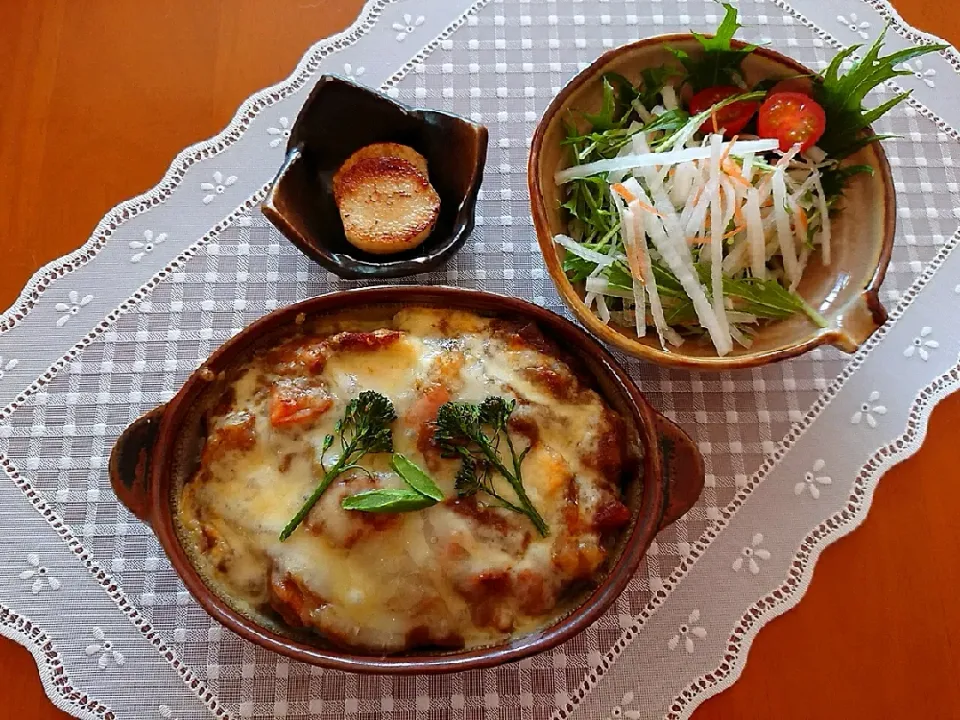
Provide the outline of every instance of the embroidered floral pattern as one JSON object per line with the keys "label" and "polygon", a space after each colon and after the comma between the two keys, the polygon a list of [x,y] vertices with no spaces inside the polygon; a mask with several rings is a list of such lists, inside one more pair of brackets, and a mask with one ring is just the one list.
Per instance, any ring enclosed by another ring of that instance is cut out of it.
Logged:
{"label": "embroidered floral pattern", "polygon": [[276,148],[290,137],[291,132],[289,119],[286,117],[280,117],[278,120],[278,127],[268,127],[267,133],[274,137],[268,145],[272,148]]}
{"label": "embroidered floral pattern", "polygon": [[913,339],[911,343],[905,348],[903,354],[906,358],[910,358],[916,355],[924,361],[928,361],[929,357],[930,351],[939,348],[939,342],[928,337],[933,333],[932,328],[928,326],[924,326],[921,330],[919,335]]}
{"label": "embroidered floral pattern", "polygon": [[19,360],[13,358],[6,360],[0,355],[0,381],[4,378],[6,372],[15,369],[19,363]]}
{"label": "embroidered floral pattern", "polygon": [[919,80],[925,83],[928,87],[933,88],[936,84],[933,78],[936,76],[936,69],[924,67],[922,60],[918,58],[904,63],[899,67],[913,74]]}
{"label": "embroidered floral pattern", "polygon": [[94,298],[93,294],[88,294],[81,297],[76,289],[68,292],[68,303],[61,302],[56,304],[55,309],[62,314],[56,323],[57,327],[62,327],[69,321],[71,317],[78,314],[82,308],[89,304]]}
{"label": "embroidered floral pattern", "polygon": [[139,263],[145,256],[150,254],[159,245],[165,242],[167,238],[167,233],[159,233],[155,235],[152,230],[145,230],[143,234],[144,241],[131,241],[128,247],[136,252],[131,256],[130,262],[135,263]]}
{"label": "embroidered floral pattern", "polygon": [[751,539],[751,545],[743,547],[740,556],[735,559],[732,565],[732,569],[737,573],[746,565],[753,575],[757,575],[760,571],[760,566],[757,559],[765,561],[770,559],[771,553],[761,546],[764,539],[763,533],[756,532]]}
{"label": "embroidered floral pattern", "polygon": [[125,659],[122,653],[115,649],[111,641],[107,639],[103,630],[98,626],[93,626],[92,631],[93,638],[98,642],[88,645],[85,649],[86,655],[91,657],[99,654],[97,665],[101,670],[105,670],[108,666],[111,660],[119,667],[125,665]]}
{"label": "embroidered floral pattern", "polygon": [[868,21],[861,21],[855,13],[851,13],[847,16],[842,15],[837,15],[837,20],[848,28],[852,32],[857,34],[863,39],[868,39],[870,36],[868,30],[871,26]]}
{"label": "embroidered floral pattern", "polygon": [[42,566],[38,553],[30,553],[25,557],[30,568],[21,572],[19,576],[21,580],[33,580],[31,587],[31,591],[35,595],[48,588],[54,591],[59,590],[61,586],[60,580],[50,574],[48,569],[43,565]]}
{"label": "embroidered floral pattern", "polygon": [[832,484],[832,478],[828,476],[819,474],[825,469],[825,461],[822,459],[817,459],[811,469],[804,474],[803,479],[794,486],[794,494],[799,497],[806,489],[814,499],[819,499],[821,491],[819,486],[824,486]]}
{"label": "embroidered floral pattern", "polygon": [[356,81],[365,73],[365,69],[362,65],[355,68],[349,63],[344,63],[344,74],[348,79]]}
{"label": "embroidered floral pattern", "polygon": [[876,428],[878,424],[876,417],[885,415],[888,412],[886,406],[878,403],[880,396],[879,391],[873,391],[869,396],[867,401],[861,404],[860,408],[855,412],[851,418],[851,423],[857,425],[865,420],[867,425],[871,428]]}
{"label": "embroidered floral pattern", "polygon": [[701,616],[699,609],[693,609],[688,617],[688,621],[680,626],[677,633],[668,641],[668,649],[672,651],[676,649],[682,641],[685,649],[687,653],[692,654],[695,649],[694,638],[702,640],[706,638],[707,634],[706,629],[698,624]]}
{"label": "embroidered floral pattern", "polygon": [[158,708],[158,712],[159,716],[165,720],[176,720],[173,710],[168,706],[162,703]]}
{"label": "embroidered floral pattern", "polygon": [[395,31],[397,31],[396,40],[401,43],[407,37],[414,32],[416,28],[422,25],[425,19],[424,15],[419,15],[414,19],[411,14],[403,14],[403,22],[394,22],[392,26]]}
{"label": "embroidered floral pattern", "polygon": [[623,696],[619,704],[615,706],[611,709],[611,713],[607,716],[606,720],[641,720],[642,715],[640,711],[632,709],[625,709],[625,707],[633,704],[635,697],[634,692],[628,691]]}
{"label": "embroidered floral pattern", "polygon": [[207,193],[201,201],[205,204],[210,204],[217,196],[222,194],[238,180],[237,176],[233,175],[225,177],[220,170],[214,172],[212,177],[213,182],[205,182],[201,183],[201,190]]}

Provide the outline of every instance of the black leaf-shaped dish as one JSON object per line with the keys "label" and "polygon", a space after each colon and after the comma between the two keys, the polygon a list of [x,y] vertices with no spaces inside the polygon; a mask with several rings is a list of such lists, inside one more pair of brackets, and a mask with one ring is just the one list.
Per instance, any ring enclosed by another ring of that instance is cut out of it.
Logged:
{"label": "black leaf-shaped dish", "polygon": [[[285,159],[262,205],[263,213],[301,251],[333,273],[347,279],[394,278],[428,271],[446,262],[461,247],[474,227],[475,207],[486,158],[488,135],[487,128],[445,112],[409,108],[375,91],[338,77],[323,75],[313,89],[292,128]],[[333,195],[332,180],[336,171],[355,150],[376,142],[397,142],[414,148],[427,159],[429,179],[440,197],[440,214],[432,233],[421,245],[409,251],[388,256],[367,254],[348,243]]]}

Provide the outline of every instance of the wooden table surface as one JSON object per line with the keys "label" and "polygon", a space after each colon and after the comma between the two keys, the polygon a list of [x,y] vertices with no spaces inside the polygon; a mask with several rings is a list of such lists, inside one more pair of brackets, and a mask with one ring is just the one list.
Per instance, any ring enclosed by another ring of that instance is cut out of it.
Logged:
{"label": "wooden table surface", "polygon": [[[179,149],[219,132],[248,95],[287,76],[310,43],[348,25],[360,9],[362,0],[271,1],[267,0],[167,0],[155,3],[112,2],[108,0],[0,0],[0,234],[4,256],[0,268],[0,306],[8,306],[37,267],[79,246],[110,207],[155,185]],[[960,606],[954,594],[960,586],[960,525],[955,519],[960,497],[955,428],[960,424],[960,396],[953,396],[935,410],[924,449],[883,478],[864,527],[826,550],[817,566],[813,583],[801,605],[761,631],[736,686],[705,703],[694,716],[698,720],[902,718],[960,718]],[[0,719],[35,720],[66,717],[45,699],[32,658],[17,644],[0,638]],[[960,15],[937,0],[893,0],[906,21],[960,44]]]}

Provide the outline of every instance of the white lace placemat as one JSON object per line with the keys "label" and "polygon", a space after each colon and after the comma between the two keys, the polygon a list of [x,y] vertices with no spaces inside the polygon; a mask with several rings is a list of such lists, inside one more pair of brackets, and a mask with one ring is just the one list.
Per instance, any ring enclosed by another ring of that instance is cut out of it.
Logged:
{"label": "white lace placemat", "polygon": [[[373,1],[352,29],[311,49],[291,78],[250,98],[221,136],[183,151],[158,188],[111,211],[82,249],[39,271],[0,325],[0,460],[11,482],[0,483],[0,632],[32,649],[50,698],[77,717],[200,718],[212,711],[222,717],[680,718],[737,678],[750,642],[762,625],[800,600],[820,550],[862,521],[880,473],[918,447],[931,406],[959,383],[960,254],[949,252],[957,244],[960,146],[960,57],[952,50],[911,63],[912,74],[868,101],[876,104],[903,87],[916,93],[877,127],[901,138],[886,142],[899,199],[897,244],[882,294],[892,321],[853,359],[829,348],[762,370],[699,375],[623,360],[652,403],[691,433],[707,460],[707,487],[698,505],[681,521],[661,533],[627,591],[599,622],[560,648],[508,667],[441,677],[364,677],[320,670],[267,653],[220,628],[190,599],[149,529],[116,503],[104,471],[112,443],[128,422],[170,397],[199,362],[241,327],[278,306],[356,283],[339,280],[302,257],[254,209],[283,155],[286,134],[316,76],[325,71],[348,74],[410,104],[459,112],[490,127],[490,149],[474,235],[446,268],[408,281],[455,284],[523,296],[565,314],[540,259],[529,214],[525,172],[529,138],[540,114],[565,81],[606,49],[651,34],[716,27],[720,7],[705,0],[479,0]],[[890,49],[932,39],[907,28],[881,0],[740,0],[744,38],[767,42],[811,66],[822,67],[838,46],[874,36],[891,18]]]}

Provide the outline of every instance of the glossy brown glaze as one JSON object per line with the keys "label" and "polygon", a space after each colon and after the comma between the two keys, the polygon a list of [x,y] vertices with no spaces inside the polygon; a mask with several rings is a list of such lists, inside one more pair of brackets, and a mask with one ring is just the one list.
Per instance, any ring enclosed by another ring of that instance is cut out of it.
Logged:
{"label": "glossy brown glaze", "polygon": [[[582,330],[556,314],[522,300],[457,288],[412,286],[361,289],[326,295],[278,310],[256,322],[222,346],[193,374],[170,402],[139,419],[119,438],[111,457],[111,483],[120,500],[153,528],[172,564],[193,596],[214,618],[245,639],[295,659],[330,668],[367,673],[439,673],[488,667],[528,656],[562,643],[595,621],[624,589],[658,530],[691,508],[704,486],[703,461],[691,440],[678,428],[654,411],[612,356]],[[615,549],[615,558],[603,580],[576,608],[550,626],[498,646],[459,652],[410,654],[384,657],[366,656],[322,646],[312,641],[262,626],[234,610],[207,587],[191,563],[174,526],[172,499],[175,489],[173,459],[198,442],[184,431],[186,419],[217,392],[216,375],[233,367],[255,349],[292,327],[302,313],[305,317],[398,303],[460,309],[535,324],[548,338],[576,356],[602,396],[626,421],[629,442],[642,450],[642,465],[626,483],[623,491],[632,514],[632,521]],[[661,448],[669,447],[666,460]]]}
{"label": "glossy brown glaze", "polygon": [[[779,322],[762,325],[751,349],[738,347],[726,357],[718,357],[710,344],[689,342],[665,352],[653,333],[642,339],[628,329],[604,324],[584,305],[582,289],[569,281],[561,266],[565,251],[553,242],[554,235],[567,230],[560,206],[562,193],[554,181],[554,172],[570,164],[560,143],[565,134],[562,121],[579,117],[572,110],[593,111],[601,105],[602,75],[613,70],[636,82],[641,69],[673,63],[667,45],[695,54],[700,44],[687,33],[646,39],[608,51],[566,85],[549,106],[534,133],[528,165],[528,181],[535,232],[550,275],[562,299],[592,333],[626,353],[662,365],[702,370],[724,370],[759,366],[801,354],[815,347],[830,344],[848,352],[856,351],[888,317],[877,295],[892,253],[895,231],[895,196],[889,165],[880,143],[873,143],[848,159],[851,164],[866,164],[874,167],[874,174],[854,177],[845,193],[843,208],[833,223],[833,258],[830,267],[821,264],[819,249],[813,254],[797,291],[827,320],[827,328],[818,328],[805,317],[798,316]],[[813,73],[809,69],[780,53],[759,47],[743,62],[748,81]]]}
{"label": "glossy brown glaze", "polygon": [[[373,90],[327,74],[318,81],[292,127],[284,161],[262,205],[263,212],[302,252],[330,271],[348,279],[391,278],[425,272],[445,263],[463,244],[474,227],[475,206],[486,160],[488,129],[453,114],[408,108]],[[348,243],[333,193],[333,176],[346,159],[358,149],[378,142],[396,142],[411,147],[427,159],[429,180],[440,197],[440,214],[430,236],[416,248],[391,256],[367,254]]]}

